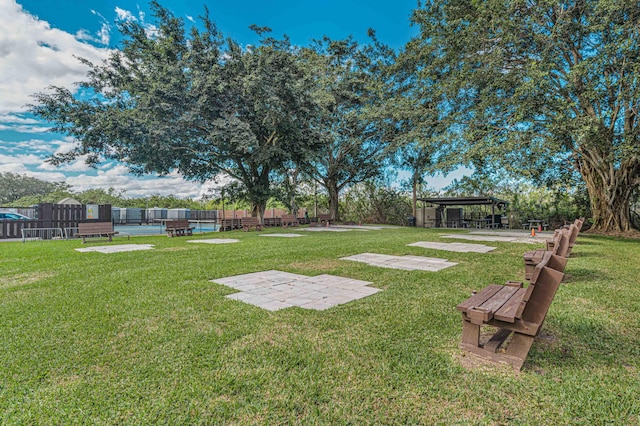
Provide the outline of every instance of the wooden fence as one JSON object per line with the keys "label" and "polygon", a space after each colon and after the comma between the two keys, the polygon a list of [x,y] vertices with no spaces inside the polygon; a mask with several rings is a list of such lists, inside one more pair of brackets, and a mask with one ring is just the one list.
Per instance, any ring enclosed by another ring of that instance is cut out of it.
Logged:
{"label": "wooden fence", "polygon": [[107,204],[103,205],[97,205],[97,211],[92,212],[93,218],[87,219],[87,206],[83,205],[72,205],[62,204],[40,203],[35,211],[35,218],[30,220],[0,220],[0,239],[18,238],[22,238],[22,229],[59,229],[63,230],[76,228],[78,223],[94,221],[97,222],[111,222],[111,205]]}

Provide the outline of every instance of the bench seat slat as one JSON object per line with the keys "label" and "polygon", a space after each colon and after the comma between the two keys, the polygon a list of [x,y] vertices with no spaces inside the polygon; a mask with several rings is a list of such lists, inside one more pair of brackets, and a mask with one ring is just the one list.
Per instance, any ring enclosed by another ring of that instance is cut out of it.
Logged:
{"label": "bench seat slat", "polygon": [[478,306],[485,302],[486,300],[490,298],[504,286],[493,284],[491,284],[461,303],[457,305],[457,309],[466,313],[469,308]]}
{"label": "bench seat slat", "polygon": [[523,301],[522,299],[527,290],[525,288],[521,288],[517,290],[517,291],[505,304],[494,313],[494,317],[495,319],[507,322],[514,323],[516,318],[518,318],[521,314],[524,307]]}
{"label": "bench seat slat", "polygon": [[501,289],[485,302],[478,306],[483,309],[491,312],[495,312],[501,308],[515,293],[519,291],[519,288],[510,286],[502,286]]}

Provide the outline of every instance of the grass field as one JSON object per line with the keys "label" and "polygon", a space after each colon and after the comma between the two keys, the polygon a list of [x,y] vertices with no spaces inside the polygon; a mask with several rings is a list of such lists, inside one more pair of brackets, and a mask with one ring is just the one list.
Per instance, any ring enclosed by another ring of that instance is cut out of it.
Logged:
{"label": "grass field", "polygon": [[[155,243],[155,250],[109,254],[76,252],[80,241],[0,243],[0,424],[457,424],[640,424],[640,242],[581,234],[565,271],[569,276],[556,295],[539,338],[534,343],[522,372],[516,373],[509,368],[475,364],[458,349],[461,333],[461,314],[454,308],[475,289],[523,277],[522,253],[537,246],[509,243],[485,243],[499,247],[489,254],[456,253],[405,246],[415,241],[442,241],[437,230],[404,228],[365,232],[313,233],[303,238],[260,238],[257,232],[233,232],[208,236],[241,239],[240,243],[226,245],[186,244],[187,238],[146,237],[116,238],[114,243]],[[383,292],[323,311],[288,308],[274,313],[223,297],[236,291],[208,280],[226,276],[273,269],[308,275],[331,274],[370,281]],[[338,258],[364,252],[446,258],[460,264],[439,272],[413,272],[378,268]]]}

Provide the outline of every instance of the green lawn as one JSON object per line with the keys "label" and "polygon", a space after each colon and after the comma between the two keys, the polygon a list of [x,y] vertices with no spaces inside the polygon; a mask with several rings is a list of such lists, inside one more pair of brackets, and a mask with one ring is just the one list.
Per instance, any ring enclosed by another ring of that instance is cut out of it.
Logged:
{"label": "green lawn", "polygon": [[[454,306],[487,284],[523,278],[522,253],[537,246],[508,243],[485,243],[499,248],[487,254],[445,252],[405,246],[415,241],[444,241],[435,230],[403,228],[364,232],[313,233],[303,238],[260,238],[257,232],[233,232],[208,236],[241,239],[240,243],[226,245],[186,244],[187,238],[146,237],[116,238],[113,243],[152,243],[155,250],[110,254],[76,252],[80,241],[56,241],[0,244],[0,424],[10,424],[363,424],[640,424],[640,242],[581,234],[567,266],[568,282],[560,287],[544,324],[541,337],[536,339],[521,374],[507,367],[469,366],[469,359],[458,349],[461,333],[461,316]],[[272,312],[222,297],[236,291],[208,281],[215,278],[271,269],[310,275],[326,273],[371,281],[383,292],[324,311],[293,308]],[[412,272],[378,268],[338,258],[364,252],[423,255],[450,259],[460,264],[439,272]]]}

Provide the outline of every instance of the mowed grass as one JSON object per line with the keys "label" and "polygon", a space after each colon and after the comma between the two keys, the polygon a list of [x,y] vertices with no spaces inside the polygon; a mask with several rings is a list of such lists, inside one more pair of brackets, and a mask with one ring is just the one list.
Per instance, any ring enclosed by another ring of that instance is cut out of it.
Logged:
{"label": "mowed grass", "polygon": [[[461,315],[454,307],[477,288],[523,277],[522,253],[541,246],[509,243],[485,243],[499,247],[489,254],[457,253],[405,246],[415,241],[443,241],[438,230],[403,228],[364,232],[312,233],[302,238],[261,238],[258,232],[229,232],[206,237],[241,239],[240,243],[225,245],[189,244],[186,238],[153,237],[116,238],[113,244],[155,243],[155,250],[112,254],[79,253],[80,241],[56,241],[0,244],[0,424],[8,424],[478,424],[638,424],[640,420],[640,242],[581,234],[567,266],[568,281],[560,287],[539,337],[533,345],[522,373],[476,362],[458,349],[461,335]],[[236,291],[209,281],[216,278],[273,269],[308,275],[331,274],[371,281],[384,292],[324,311],[293,308],[272,312],[223,297]],[[363,252],[447,258],[460,264],[439,272],[414,272],[378,268],[338,258]],[[86,246],[108,244],[94,241]]]}

